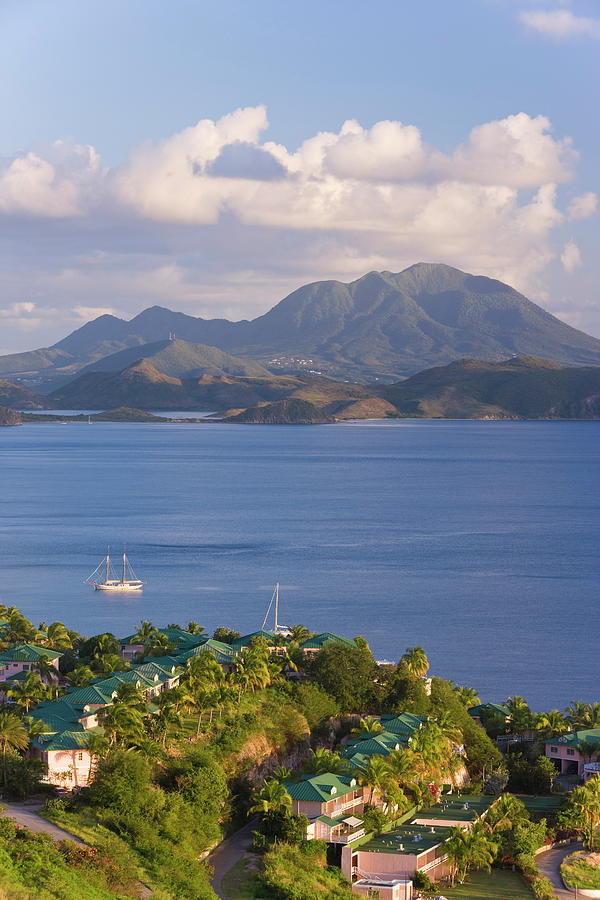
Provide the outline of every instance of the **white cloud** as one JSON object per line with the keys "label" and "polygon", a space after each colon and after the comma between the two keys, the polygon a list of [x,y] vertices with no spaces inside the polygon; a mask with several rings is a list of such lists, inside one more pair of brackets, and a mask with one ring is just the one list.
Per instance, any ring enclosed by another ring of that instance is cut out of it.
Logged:
{"label": "white cloud", "polygon": [[582,260],[581,253],[576,243],[572,240],[569,240],[564,247],[560,259],[565,271],[570,272],[582,265]]}
{"label": "white cloud", "polygon": [[543,35],[557,39],[580,37],[600,38],[600,19],[579,16],[565,9],[557,10],[543,10],[523,11],[519,12],[519,20],[529,28]]}
{"label": "white cloud", "polygon": [[576,197],[570,202],[567,213],[569,219],[573,220],[589,218],[594,215],[597,209],[597,195],[591,191]]}
{"label": "white cloud", "polygon": [[[568,137],[554,135],[548,118],[520,113],[476,126],[457,147],[445,153],[427,143],[416,125],[383,120],[367,128],[350,119],[339,130],[311,135],[296,149],[262,139],[268,124],[265,107],[240,109],[216,121],[205,120],[161,141],[133,148],[124,165],[104,169],[94,149],[63,141],[20,155],[0,167],[0,217],[9,218],[12,237],[10,261],[0,272],[0,306],[10,309],[16,298],[30,297],[37,309],[19,318],[38,321],[40,333],[57,338],[86,319],[108,312],[121,316],[156,303],[207,316],[247,317],[261,313],[299,284],[321,278],[352,279],[371,269],[399,270],[419,260],[432,260],[500,278],[537,297],[544,296],[544,268],[556,255],[552,231],[568,219],[582,219],[594,214],[597,196],[589,192],[575,197],[564,212],[559,185],[573,179],[578,155]],[[54,318],[43,313],[52,307]]]}

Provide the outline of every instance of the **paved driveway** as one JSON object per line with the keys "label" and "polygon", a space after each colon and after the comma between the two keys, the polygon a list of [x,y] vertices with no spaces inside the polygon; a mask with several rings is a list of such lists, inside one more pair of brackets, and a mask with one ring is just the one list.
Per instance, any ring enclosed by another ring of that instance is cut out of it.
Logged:
{"label": "paved driveway", "polygon": [[56,842],[64,840],[71,840],[82,845],[84,843],[81,839],[57,826],[41,817],[37,813],[41,808],[41,804],[19,803],[12,803],[3,802],[0,807],[0,815],[12,819],[19,825],[28,829],[33,832],[49,834]]}
{"label": "paved driveway", "polygon": [[536,863],[542,875],[549,879],[555,890],[555,896],[561,900],[573,900],[575,894],[565,888],[560,873],[560,865],[566,856],[583,848],[582,843],[573,843],[547,851],[536,856]]}
{"label": "paved driveway", "polygon": [[238,861],[244,857],[252,845],[252,830],[256,828],[256,821],[251,821],[220,844],[210,856],[208,860],[215,870],[211,882],[213,889],[218,897],[226,899],[221,887],[222,879]]}

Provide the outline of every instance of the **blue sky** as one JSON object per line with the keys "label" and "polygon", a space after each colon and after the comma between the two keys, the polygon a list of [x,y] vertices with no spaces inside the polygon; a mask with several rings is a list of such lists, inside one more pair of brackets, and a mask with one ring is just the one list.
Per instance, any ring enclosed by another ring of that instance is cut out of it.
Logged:
{"label": "blue sky", "polygon": [[1,0],[0,83],[3,123],[0,145],[0,350],[47,345],[103,309],[129,316],[156,302],[197,315],[247,317],[259,314],[299,284],[327,276],[347,281],[372,268],[400,269],[418,260],[441,261],[508,280],[564,320],[600,336],[598,297],[598,221],[593,194],[600,193],[598,108],[600,13],[597,2],[538,0],[423,0],[419,2],[231,2],[78,0]]}

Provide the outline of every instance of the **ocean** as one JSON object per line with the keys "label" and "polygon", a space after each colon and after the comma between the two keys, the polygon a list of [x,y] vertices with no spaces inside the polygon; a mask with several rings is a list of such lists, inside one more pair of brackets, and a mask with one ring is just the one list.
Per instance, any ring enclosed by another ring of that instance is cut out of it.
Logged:
{"label": "ocean", "polygon": [[[276,580],[281,583],[281,621],[349,636],[365,635],[378,659],[397,661],[408,646],[423,645],[434,673],[477,688],[482,699],[500,701],[518,692],[536,709],[561,708],[574,699],[600,700],[600,665],[598,611],[600,525],[599,422],[420,421],[399,420],[315,426],[241,426],[222,424],[37,424],[0,429],[0,602],[18,607],[35,622],[60,620],[87,635],[109,630],[120,636],[131,633],[143,618],[160,625],[198,621],[210,631],[222,624],[246,633],[260,627]],[[147,583],[141,595],[109,596],[83,584],[109,546],[116,555],[125,547],[138,575]]]}

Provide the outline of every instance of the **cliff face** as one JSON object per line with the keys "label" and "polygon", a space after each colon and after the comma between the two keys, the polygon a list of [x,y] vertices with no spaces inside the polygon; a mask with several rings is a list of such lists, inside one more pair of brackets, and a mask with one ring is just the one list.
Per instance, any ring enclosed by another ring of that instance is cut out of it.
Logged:
{"label": "cliff face", "polygon": [[0,426],[10,426],[22,424],[22,418],[20,414],[9,408],[0,406]]}

